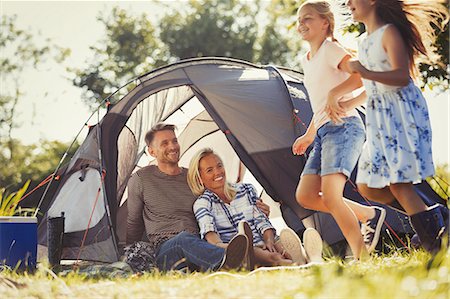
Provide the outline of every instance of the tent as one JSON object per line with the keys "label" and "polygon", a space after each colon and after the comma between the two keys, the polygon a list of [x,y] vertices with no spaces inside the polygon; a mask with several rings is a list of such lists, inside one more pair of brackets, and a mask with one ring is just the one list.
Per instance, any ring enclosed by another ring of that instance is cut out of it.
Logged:
{"label": "tent", "polygon": [[[62,258],[112,262],[119,259],[119,248],[125,241],[127,184],[130,175],[138,168],[154,162],[145,152],[144,135],[157,122],[163,121],[177,125],[177,132],[182,151],[180,165],[187,166],[190,158],[197,149],[207,146],[213,147],[224,159],[228,178],[238,181],[251,174],[267,195],[280,204],[283,217],[286,223],[297,230],[302,229],[300,220],[315,213],[299,206],[295,200],[294,193],[306,157],[292,155],[291,146],[296,137],[304,133],[312,115],[307,93],[302,82],[302,74],[289,69],[255,65],[247,62],[225,58],[200,58],[186,60],[157,69],[137,78],[107,99],[108,110],[99,123],[92,127],[86,138],[66,167],[58,172],[58,179],[46,193],[44,214],[39,226],[39,238],[40,248],[45,249],[47,242],[47,218],[59,216],[61,212],[65,212],[65,231]],[[343,239],[339,229],[329,215],[318,213],[314,215],[325,241],[331,244]],[[397,232],[410,233],[411,229],[405,216],[390,209],[387,220]],[[351,186],[347,186],[345,196],[361,201]]]}

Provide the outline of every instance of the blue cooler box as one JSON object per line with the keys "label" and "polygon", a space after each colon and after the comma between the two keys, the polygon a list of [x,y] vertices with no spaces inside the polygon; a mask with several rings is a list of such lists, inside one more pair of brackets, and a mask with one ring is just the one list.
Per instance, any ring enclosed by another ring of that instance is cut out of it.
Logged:
{"label": "blue cooler box", "polygon": [[36,265],[37,247],[37,217],[32,217],[0,216],[0,265],[2,266],[6,265],[14,269],[19,264],[19,269],[35,269]]}

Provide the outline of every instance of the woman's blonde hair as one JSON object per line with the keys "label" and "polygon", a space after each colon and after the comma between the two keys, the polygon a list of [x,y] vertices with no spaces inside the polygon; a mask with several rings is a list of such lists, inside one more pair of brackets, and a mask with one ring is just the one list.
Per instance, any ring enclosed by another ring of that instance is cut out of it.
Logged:
{"label": "woman's blonde hair", "polygon": [[[187,177],[188,184],[190,188],[194,195],[199,196],[204,193],[205,187],[201,179],[200,172],[200,161],[205,157],[210,155],[214,155],[223,163],[221,158],[210,148],[204,148],[196,153],[191,160],[189,166]],[[224,186],[224,193],[227,199],[231,201],[235,197],[236,193],[236,189],[227,181]]]}
{"label": "woman's blonde hair", "polygon": [[436,38],[436,30],[443,31],[449,19],[448,9],[445,4],[448,2],[441,0],[428,1],[424,0],[376,0],[375,4],[375,8],[377,16],[386,23],[390,23],[396,26],[400,33],[406,46],[409,60],[409,67],[412,75],[417,75],[417,70],[415,63],[418,57],[422,55],[423,60],[435,63],[439,63],[439,57],[436,53],[436,49],[434,45]]}

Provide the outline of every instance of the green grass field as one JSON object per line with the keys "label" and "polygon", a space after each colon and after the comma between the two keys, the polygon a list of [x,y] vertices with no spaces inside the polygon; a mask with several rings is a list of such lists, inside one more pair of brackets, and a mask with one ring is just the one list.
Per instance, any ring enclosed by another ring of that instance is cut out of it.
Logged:
{"label": "green grass field", "polygon": [[65,276],[57,276],[44,266],[40,266],[35,274],[4,272],[0,273],[0,293],[2,298],[18,297],[23,298],[105,298],[173,298],[177,297],[190,298],[420,298],[449,299],[450,262],[449,261],[450,253],[441,254],[434,259],[422,251],[401,254],[397,253],[371,258],[367,262],[345,263],[336,259],[327,260],[324,264],[301,269],[257,271],[252,273],[241,272],[195,273],[190,274],[172,273],[153,273],[117,278],[89,278],[75,272]]}

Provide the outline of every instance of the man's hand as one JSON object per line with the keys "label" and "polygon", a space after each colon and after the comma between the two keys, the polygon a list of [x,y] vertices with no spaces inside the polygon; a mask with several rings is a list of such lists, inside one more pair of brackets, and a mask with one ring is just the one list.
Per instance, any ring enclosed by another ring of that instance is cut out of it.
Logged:
{"label": "man's hand", "polygon": [[262,211],[260,212],[263,212],[268,218],[270,214],[270,207],[266,204],[260,199],[259,198],[256,202],[256,206]]}

